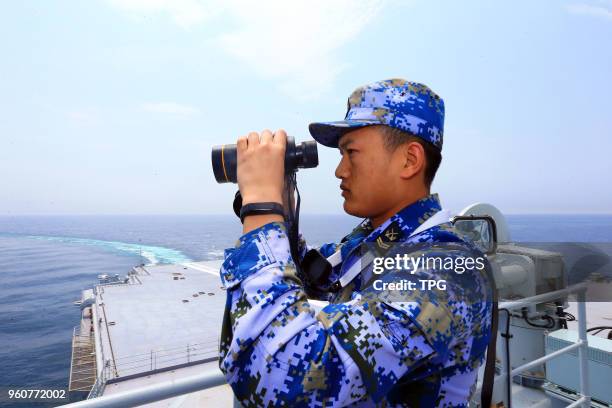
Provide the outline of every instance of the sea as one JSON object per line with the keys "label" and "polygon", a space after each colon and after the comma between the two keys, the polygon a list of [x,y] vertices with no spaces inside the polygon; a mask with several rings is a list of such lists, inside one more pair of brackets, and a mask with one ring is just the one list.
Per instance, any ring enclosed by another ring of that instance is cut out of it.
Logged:
{"label": "sea", "polygon": [[[9,388],[67,389],[70,365],[72,329],[79,324],[80,312],[73,302],[80,299],[81,291],[94,285],[101,274],[124,276],[134,266],[141,264],[162,264],[221,259],[225,248],[233,246],[241,231],[241,225],[234,215],[207,215],[109,216],[0,216],[0,391],[6,393]],[[612,215],[508,215],[507,220],[513,241],[521,242],[574,243],[592,243],[609,249],[612,242]],[[359,219],[345,215],[301,215],[300,228],[309,244],[316,245],[339,240],[359,223]],[[53,406],[58,404],[17,403],[0,394],[0,407]],[[610,257],[599,252],[600,261],[605,263]]]}

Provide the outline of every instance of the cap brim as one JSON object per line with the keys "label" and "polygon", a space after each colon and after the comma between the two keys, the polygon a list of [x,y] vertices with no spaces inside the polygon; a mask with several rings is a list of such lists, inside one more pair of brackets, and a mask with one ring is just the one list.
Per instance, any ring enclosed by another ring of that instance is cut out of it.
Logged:
{"label": "cap brim", "polygon": [[377,120],[342,120],[344,121],[324,122],[317,122],[309,124],[309,130],[313,138],[320,144],[330,147],[338,147],[338,141],[343,135],[355,129],[367,126],[383,124]]}

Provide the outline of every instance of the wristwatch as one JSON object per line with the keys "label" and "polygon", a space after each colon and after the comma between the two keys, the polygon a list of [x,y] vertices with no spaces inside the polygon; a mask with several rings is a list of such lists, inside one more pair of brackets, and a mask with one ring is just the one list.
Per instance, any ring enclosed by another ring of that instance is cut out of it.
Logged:
{"label": "wristwatch", "polygon": [[284,216],[284,209],[282,205],[276,202],[261,202],[259,203],[251,203],[243,205],[240,211],[240,216],[241,222],[244,222],[244,218],[249,215],[257,215],[276,214]]}

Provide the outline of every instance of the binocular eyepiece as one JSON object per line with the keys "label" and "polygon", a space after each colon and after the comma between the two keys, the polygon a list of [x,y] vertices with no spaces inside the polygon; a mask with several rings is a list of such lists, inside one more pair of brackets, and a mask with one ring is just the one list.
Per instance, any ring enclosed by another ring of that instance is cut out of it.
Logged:
{"label": "binocular eyepiece", "polygon": [[[318,166],[318,156],[317,145],[315,141],[307,141],[296,145],[293,137],[288,136],[285,157],[285,173],[288,174],[295,172],[300,168],[313,168]],[[218,183],[237,183],[237,155],[236,144],[226,144],[224,145],[218,145],[213,147],[211,157],[213,170],[215,178]]]}

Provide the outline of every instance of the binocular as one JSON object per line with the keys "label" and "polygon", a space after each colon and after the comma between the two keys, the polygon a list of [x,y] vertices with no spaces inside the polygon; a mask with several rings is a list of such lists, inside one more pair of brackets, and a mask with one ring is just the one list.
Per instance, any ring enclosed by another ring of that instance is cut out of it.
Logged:
{"label": "binocular", "polygon": [[[293,137],[288,136],[285,157],[285,173],[288,174],[295,172],[300,168],[313,168],[318,166],[318,156],[317,145],[315,141],[307,141],[296,145]],[[213,170],[215,178],[218,183],[237,183],[237,155],[236,144],[226,144],[224,145],[218,145],[213,147],[211,157]]]}

